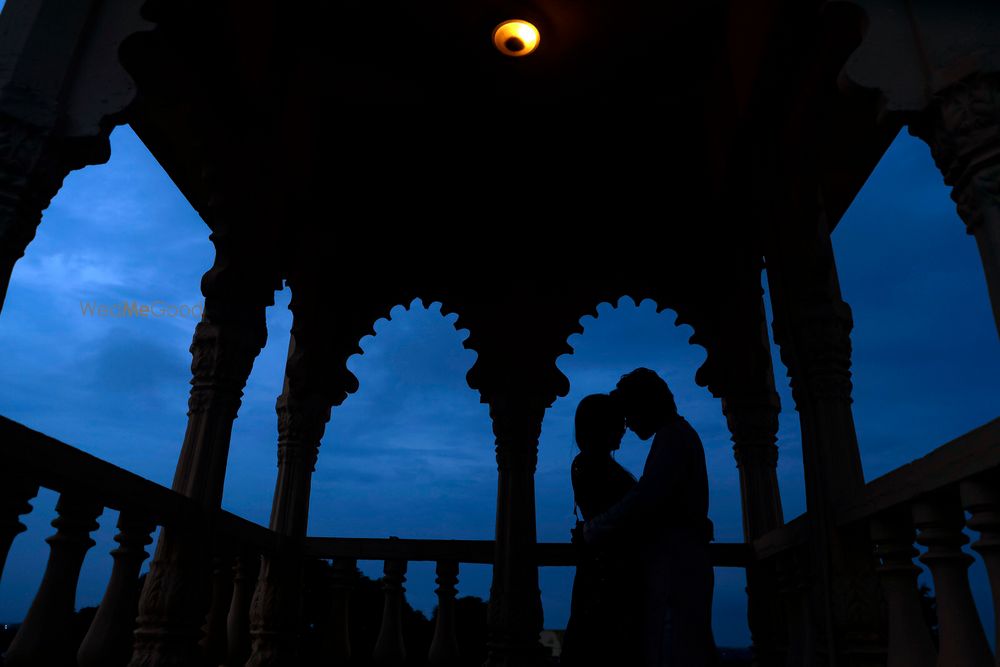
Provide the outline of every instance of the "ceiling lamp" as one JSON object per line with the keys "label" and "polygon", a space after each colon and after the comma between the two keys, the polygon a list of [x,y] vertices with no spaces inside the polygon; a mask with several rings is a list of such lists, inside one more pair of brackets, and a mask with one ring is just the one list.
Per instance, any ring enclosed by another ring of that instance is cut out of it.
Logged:
{"label": "ceiling lamp", "polygon": [[538,46],[540,39],[539,31],[534,25],[527,21],[516,19],[502,22],[493,30],[493,43],[502,54],[513,57],[521,57],[532,53]]}

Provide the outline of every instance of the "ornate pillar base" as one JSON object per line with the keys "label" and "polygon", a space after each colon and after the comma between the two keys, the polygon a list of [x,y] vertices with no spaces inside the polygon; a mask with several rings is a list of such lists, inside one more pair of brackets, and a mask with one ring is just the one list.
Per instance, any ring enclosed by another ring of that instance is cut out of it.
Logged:
{"label": "ornate pillar base", "polygon": [[170,667],[207,666],[207,661],[199,644],[211,589],[207,535],[203,538],[166,526],[161,531],[154,558],[150,565],[142,595],[132,657],[128,667]]}
{"label": "ornate pillar base", "polygon": [[[265,303],[218,302],[207,298],[205,317],[197,326],[191,348],[193,357],[188,426],[174,478],[173,489],[194,499],[209,512],[220,507],[232,427],[253,362],[266,340],[264,325]],[[133,654],[129,667],[189,667],[203,664],[202,629],[210,605],[212,588],[211,525],[168,525],[163,527],[141,598]]]}
{"label": "ornate pillar base", "polygon": [[298,641],[301,598],[301,570],[299,557],[286,554],[282,556],[265,556],[262,560],[260,574],[250,609],[252,642],[251,655],[245,667],[297,667],[299,663]]}

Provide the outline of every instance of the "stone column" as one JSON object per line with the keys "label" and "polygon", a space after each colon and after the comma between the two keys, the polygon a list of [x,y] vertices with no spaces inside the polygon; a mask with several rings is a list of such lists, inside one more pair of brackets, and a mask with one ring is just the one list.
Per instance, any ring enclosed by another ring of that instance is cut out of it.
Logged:
{"label": "stone column", "polygon": [[[173,490],[192,498],[208,512],[218,509],[221,502],[232,427],[253,362],[266,340],[265,315],[266,302],[262,299],[227,302],[207,295],[204,318],[197,326],[192,344],[192,388],[189,403],[188,424],[173,483]],[[141,600],[131,667],[180,667],[200,664],[203,656],[198,644],[211,597],[211,554],[210,525],[164,525],[148,573]],[[207,293],[212,286],[202,283]]]}
{"label": "stone column", "polygon": [[335,346],[329,311],[319,293],[313,290],[316,277],[300,279],[290,279],[293,295],[291,306],[294,318],[285,374],[284,392],[277,400],[278,430],[278,476],[274,493],[270,523],[270,529],[292,538],[285,553],[264,555],[251,609],[252,654],[247,664],[254,667],[297,664],[299,626],[301,615],[301,556],[297,542],[306,536],[312,475],[317,460],[320,443],[334,403],[342,401],[346,392],[335,392],[340,377],[334,372]]}
{"label": "stone column", "polygon": [[561,285],[521,282],[515,272],[490,286],[478,286],[474,292],[458,293],[442,299],[442,310],[460,313],[456,325],[470,330],[465,346],[479,354],[467,377],[469,386],[480,393],[480,401],[489,405],[498,471],[494,561],[488,609],[488,667],[520,667],[545,664],[548,652],[540,643],[543,615],[538,578],[534,475],[536,467],[539,436],[545,411],[558,396],[567,396],[570,384],[555,364],[558,356],[572,350],[565,340],[580,329],[579,320],[590,306],[584,298],[577,302],[559,290]]}
{"label": "stone column", "polygon": [[780,404],[777,394],[772,391],[769,395],[751,398],[733,398],[723,399],[723,410],[732,437],[734,454],[740,476],[744,539],[749,542],[784,524],[783,515],[776,473],[778,450],[776,444]]}
{"label": "stone column", "polygon": [[[272,508],[270,529],[295,538],[305,538],[312,473],[314,469],[321,437],[330,413],[330,402],[320,397],[296,399],[293,392],[278,399],[279,433],[278,462],[279,470]],[[301,611],[301,555],[293,542],[285,554],[265,554],[250,610],[252,651],[248,666],[298,664],[298,640]]]}
{"label": "stone column", "polygon": [[[776,445],[780,402],[772,387],[772,394],[753,398],[723,398],[723,409],[732,436],[734,452],[739,471],[743,517],[744,540],[749,543],[784,523],[776,472],[778,449]],[[776,573],[773,568],[754,565],[747,569],[748,618],[756,658],[759,665],[775,665],[780,663],[779,647],[784,643],[785,632],[781,600],[777,593]]]}
{"label": "stone column", "polygon": [[489,665],[508,667],[541,664],[541,650],[539,640],[543,619],[535,551],[536,537],[534,474],[537,462],[537,449],[544,407],[505,398],[491,400],[490,410],[496,442],[496,454],[498,466],[498,483],[495,558],[488,610],[489,632]]}
{"label": "stone column", "polygon": [[885,630],[879,589],[866,530],[843,531],[836,527],[834,511],[838,504],[856,497],[865,487],[851,404],[851,310],[841,297],[829,234],[821,209],[801,209],[805,217],[788,221],[774,230],[767,267],[774,317],[774,336],[789,374],[794,402],[800,418],[811,548],[809,570],[813,577],[809,592],[824,651],[845,665],[875,665],[885,663]]}

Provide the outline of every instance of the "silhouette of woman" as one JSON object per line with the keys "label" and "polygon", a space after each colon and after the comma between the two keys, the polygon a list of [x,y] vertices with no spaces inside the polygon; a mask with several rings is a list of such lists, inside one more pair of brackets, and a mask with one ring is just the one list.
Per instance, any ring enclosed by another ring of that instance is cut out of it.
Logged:
{"label": "silhouette of woman", "polygon": [[[634,665],[639,663],[640,644],[640,606],[638,582],[633,578],[637,568],[629,565],[629,550],[617,549],[611,550],[580,549],[572,593],[570,616],[563,641],[560,664],[567,666],[596,665]],[[625,430],[624,417],[617,402],[607,394],[592,394],[580,401],[575,416],[575,438],[580,451],[572,463],[571,476],[575,500],[585,521],[592,519],[615,505],[636,483],[636,478],[612,458],[612,452],[618,449]],[[578,521],[576,531],[583,525]]]}

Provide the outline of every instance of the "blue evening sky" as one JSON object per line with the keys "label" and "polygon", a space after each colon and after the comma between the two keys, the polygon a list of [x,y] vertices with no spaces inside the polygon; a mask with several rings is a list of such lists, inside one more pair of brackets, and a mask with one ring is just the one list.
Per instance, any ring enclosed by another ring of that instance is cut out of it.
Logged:
{"label": "blue evening sky", "polygon": [[[208,230],[130,129],[120,128],[113,133],[111,163],[72,173],[44,217],[36,239],[15,269],[0,326],[0,413],[169,487],[185,428],[193,318],[173,317],[150,319],[100,317],[83,313],[80,304],[129,302],[186,305],[200,303],[199,280],[214,258]],[[855,413],[866,477],[874,478],[997,416],[1000,354],[975,241],[966,234],[925,146],[904,133],[897,139],[833,236],[844,295],[854,310]],[[332,412],[313,482],[310,535],[493,539],[497,469],[487,410],[463,379],[475,357],[438,305],[415,302],[376,324],[376,336],[363,339],[364,354],[350,359],[362,389]],[[680,407],[704,440],[711,478],[711,512],[720,541],[741,540],[738,476],[719,402],[692,381],[705,350],[689,344],[690,327],[674,327],[674,313],[627,300],[599,307],[599,318],[584,317],[585,333],[569,339],[576,352],[559,360],[573,388],[545,414],[536,479],[538,539],[567,542],[574,517],[568,466],[573,456],[572,417],[577,402],[588,393],[609,390],[621,374],[639,365],[656,369],[671,383]],[[280,391],[290,323],[287,288],[268,312],[269,341],[254,368],[234,431],[224,499],[224,508],[266,525],[276,473],[274,401]],[[42,575],[56,494],[43,490],[25,521],[30,527],[14,544],[0,587],[0,622],[23,617]],[[798,421],[779,360],[777,370],[782,401],[779,476],[787,519],[804,511]],[[717,570],[715,629],[720,645],[746,645],[744,575],[736,570]],[[107,511],[85,564],[77,599],[79,607],[99,603],[109,571],[115,513]],[[546,627],[564,628],[573,573],[570,568],[543,568],[540,575]],[[434,603],[433,564],[411,564],[406,593],[414,606],[429,613]],[[460,593],[488,597],[489,567],[462,566]],[[649,447],[629,434],[618,459],[638,475]],[[980,562],[973,569],[983,613],[988,595]],[[362,563],[365,573],[378,577],[381,564]]]}

